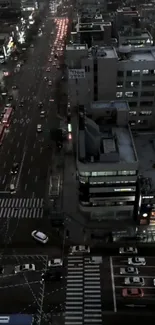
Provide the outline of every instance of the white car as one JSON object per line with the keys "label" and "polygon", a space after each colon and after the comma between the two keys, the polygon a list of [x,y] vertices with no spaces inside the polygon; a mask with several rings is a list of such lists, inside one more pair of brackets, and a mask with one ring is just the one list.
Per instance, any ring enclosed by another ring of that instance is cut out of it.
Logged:
{"label": "white car", "polygon": [[81,253],[90,253],[90,247],[86,245],[83,246],[81,245],[77,246],[72,246],[70,249],[70,255]]}
{"label": "white car", "polygon": [[136,286],[134,285],[138,286],[142,286],[145,285],[145,281],[143,277],[126,277],[124,280],[124,284],[127,285]]}
{"label": "white car", "polygon": [[119,254],[137,254],[138,252],[137,248],[133,247],[122,247],[120,248],[119,249]]}
{"label": "white car", "polygon": [[138,268],[132,267],[124,267],[120,268],[120,275],[125,275],[126,274],[130,275],[137,274],[135,275],[139,274],[139,272]]}
{"label": "white car", "polygon": [[16,193],[16,189],[14,184],[12,182],[10,185],[10,192],[11,194],[15,194]]}
{"label": "white car", "polygon": [[38,133],[42,132],[42,126],[43,125],[39,124],[37,126],[37,131]]}
{"label": "white car", "polygon": [[50,72],[50,68],[48,68],[47,67],[46,72]]}
{"label": "white car", "polygon": [[102,264],[103,260],[102,261],[102,256],[91,256],[89,262],[91,264]]}
{"label": "white car", "polygon": [[49,239],[47,235],[40,231],[34,230],[31,234],[32,237],[36,240],[44,244],[46,244],[47,243]]}
{"label": "white car", "polygon": [[35,265],[33,264],[22,264],[24,265],[19,265],[15,266],[14,270],[15,274],[26,271],[35,271]]}
{"label": "white car", "polygon": [[153,279],[153,284],[155,287],[155,279]]}
{"label": "white car", "polygon": [[41,111],[40,113],[40,117],[43,118],[45,117],[45,111]]}
{"label": "white car", "polygon": [[49,260],[48,263],[48,267],[58,267],[63,265],[62,259],[56,258],[55,259]]}
{"label": "white car", "polygon": [[144,257],[131,257],[133,258],[128,258],[128,265],[141,266],[142,266],[146,265],[146,261]]}
{"label": "white car", "polygon": [[52,81],[49,81],[48,84],[50,87],[52,85]]}

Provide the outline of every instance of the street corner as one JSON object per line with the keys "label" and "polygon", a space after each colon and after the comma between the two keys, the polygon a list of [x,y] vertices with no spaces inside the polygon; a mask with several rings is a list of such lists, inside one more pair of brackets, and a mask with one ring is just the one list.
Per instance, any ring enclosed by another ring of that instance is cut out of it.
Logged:
{"label": "street corner", "polygon": [[42,301],[42,297],[44,294],[44,285],[42,281],[41,274],[46,270],[47,264],[47,256],[31,255],[18,255],[12,256],[6,255],[1,258],[1,263],[0,288],[0,299],[1,309],[5,313],[34,313],[39,312],[41,307]]}

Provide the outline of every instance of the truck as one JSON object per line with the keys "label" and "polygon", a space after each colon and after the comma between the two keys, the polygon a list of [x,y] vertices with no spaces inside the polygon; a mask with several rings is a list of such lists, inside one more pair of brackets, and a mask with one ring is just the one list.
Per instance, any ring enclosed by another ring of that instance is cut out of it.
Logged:
{"label": "truck", "polygon": [[29,314],[12,314],[8,315],[0,315],[0,325],[7,325],[5,324],[12,325],[32,325],[33,323],[33,315]]}

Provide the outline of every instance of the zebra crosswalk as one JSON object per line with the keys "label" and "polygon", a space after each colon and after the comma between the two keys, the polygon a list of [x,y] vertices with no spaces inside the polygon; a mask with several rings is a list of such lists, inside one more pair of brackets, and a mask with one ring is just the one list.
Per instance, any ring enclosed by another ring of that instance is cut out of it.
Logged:
{"label": "zebra crosswalk", "polygon": [[28,218],[34,218],[38,219],[39,218],[43,218],[43,208],[44,202],[43,198],[2,198],[4,199],[0,199],[0,218],[15,218],[19,219]]}
{"label": "zebra crosswalk", "polygon": [[93,265],[89,263],[89,257],[77,256],[68,256],[67,277],[66,297],[65,314],[65,325],[89,325],[90,322],[93,325],[97,325],[102,323],[102,314],[101,297],[100,274],[100,265],[98,264]]}

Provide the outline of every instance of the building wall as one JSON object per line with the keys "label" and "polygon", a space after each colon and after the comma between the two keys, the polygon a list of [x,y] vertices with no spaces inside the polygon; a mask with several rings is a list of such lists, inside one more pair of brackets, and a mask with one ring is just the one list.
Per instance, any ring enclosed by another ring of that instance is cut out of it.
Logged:
{"label": "building wall", "polygon": [[[115,98],[116,91],[117,73],[117,59],[115,58],[108,58],[102,59],[104,58],[98,58],[97,63],[98,61],[98,100],[110,100],[113,98]],[[104,77],[103,75],[104,73]]]}
{"label": "building wall", "polygon": [[[67,53],[68,63],[69,68],[72,67],[85,69],[85,77],[81,80],[69,80],[69,91],[71,106],[83,105],[87,107],[92,101],[107,100],[124,99],[128,101],[130,109],[129,117],[130,123],[133,128],[144,129],[155,128],[155,60],[148,59],[140,61],[136,60],[131,60],[128,58],[121,60],[117,58],[113,58],[97,57],[95,66],[94,62],[94,58],[88,55],[88,51],[77,51],[73,52]],[[75,52],[75,58],[73,57]]]}

